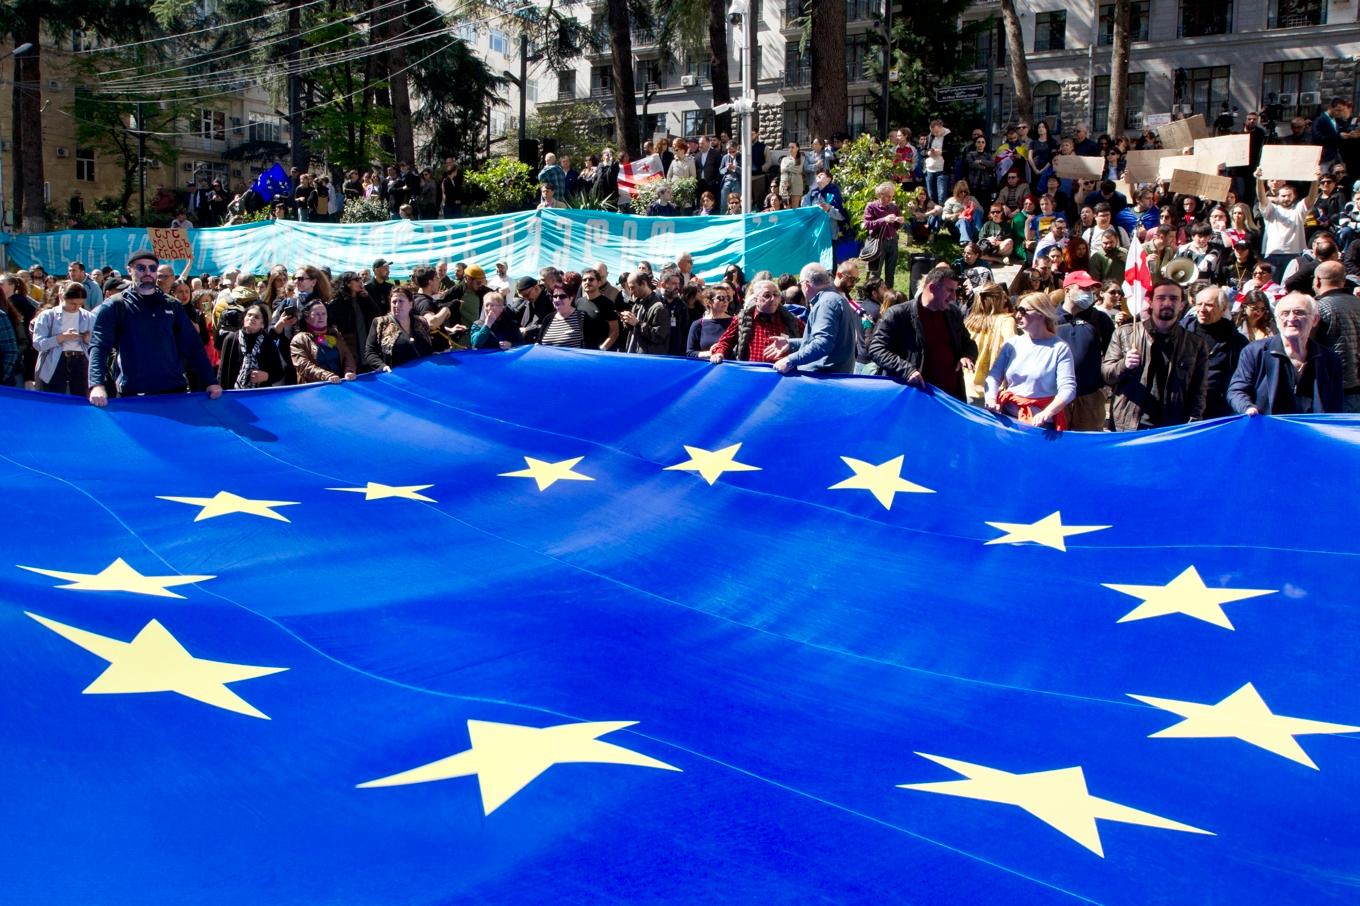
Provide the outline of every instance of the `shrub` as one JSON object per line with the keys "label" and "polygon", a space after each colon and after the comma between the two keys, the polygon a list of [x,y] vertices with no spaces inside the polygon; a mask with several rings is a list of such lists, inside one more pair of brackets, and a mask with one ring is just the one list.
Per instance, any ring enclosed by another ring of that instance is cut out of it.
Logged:
{"label": "shrub", "polygon": [[[839,160],[835,168],[835,180],[843,191],[848,219],[857,236],[862,238],[866,235],[862,227],[864,209],[874,198],[874,187],[885,181],[896,181],[896,177],[907,175],[904,167],[894,162],[894,148],[889,144],[880,145],[871,135],[865,134],[841,149]],[[900,185],[893,201],[905,209],[907,198]]]}
{"label": "shrub", "polygon": [[643,214],[651,204],[657,200],[660,190],[668,185],[672,190],[672,202],[680,210],[694,209],[697,190],[697,181],[692,178],[683,178],[675,180],[658,179],[642,183],[635,188],[632,203],[633,213]]}
{"label": "shrub", "polygon": [[487,161],[480,169],[468,173],[465,178],[484,196],[484,200],[469,207],[469,213],[475,216],[513,212],[529,207],[533,199],[536,185],[533,172],[530,167],[514,158],[502,157]]}
{"label": "shrub", "polygon": [[[389,217],[385,202],[375,197],[363,197],[356,199],[346,199],[341,215],[341,223],[370,223],[387,221]],[[254,220],[269,219],[269,207],[267,206],[255,215],[263,214],[263,216],[249,216],[242,218],[241,222],[250,222]]]}

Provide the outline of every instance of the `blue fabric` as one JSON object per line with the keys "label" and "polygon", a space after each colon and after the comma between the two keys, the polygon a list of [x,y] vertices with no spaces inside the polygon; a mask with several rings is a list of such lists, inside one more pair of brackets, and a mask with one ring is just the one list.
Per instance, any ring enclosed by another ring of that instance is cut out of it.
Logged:
{"label": "blue fabric", "polygon": [[280,163],[276,163],[258,176],[252,186],[255,192],[259,194],[264,202],[269,203],[276,197],[287,197],[290,192],[290,180],[287,172]]}
{"label": "blue fabric", "polygon": [[[831,268],[833,224],[821,208],[801,208],[742,216],[653,218],[586,210],[544,210],[466,219],[349,224],[305,223],[285,220],[189,231],[196,269],[217,274],[237,266],[262,276],[277,261],[328,267],[335,273],[366,268],[378,257],[390,260],[393,278],[406,278],[414,267],[446,260],[479,263],[490,273],[496,261],[507,260],[510,274],[535,274],[549,264],[565,271],[603,261],[613,273],[631,272],[644,259],[659,263],[675,259],[683,250],[692,253],[695,273],[711,283],[720,281],[726,268],[735,262],[750,274],[762,269],[794,273],[813,260]],[[121,269],[131,253],[151,245],[145,230],[108,229],[8,236],[7,252],[15,266],[27,268],[39,263],[58,273],[72,260],[81,260],[94,267],[110,263]]]}
{"label": "blue fabric", "polygon": [[[109,410],[38,393],[0,390],[0,477],[13,528],[0,571],[0,677],[6,773],[0,891],[6,903],[521,903],[563,902],[1180,903],[1354,903],[1360,802],[1360,746],[1352,733],[1295,736],[1315,769],[1233,738],[1148,738],[1182,720],[1129,694],[1214,704],[1250,681],[1275,714],[1360,725],[1360,612],[1353,602],[1355,494],[1336,478],[1360,471],[1360,420],[1340,416],[1225,420],[1137,435],[1062,435],[1008,425],[947,398],[876,378],[779,377],[767,367],[530,347],[505,353],[450,354],[340,385],[110,401]],[[357,787],[470,749],[474,721],[535,727],[627,720],[600,740],[679,769],[589,761],[551,764],[488,814],[477,775],[409,785]],[[898,787],[961,780],[956,770],[915,753],[1024,774],[1078,767],[1089,795],[1214,834],[1095,819],[1103,857],[1018,806]],[[128,643],[154,621],[194,658],[287,670],[224,686],[267,720],[170,691],[117,691],[139,677],[102,678],[107,659],[58,633],[54,623]],[[1275,591],[1222,606],[1232,630],[1181,614],[1120,622],[1140,601],[1101,583],[1164,585],[1193,565],[1207,587]],[[1294,519],[1230,481],[1170,481],[1169,463],[1304,463],[1269,481],[1287,482]],[[142,575],[216,577],[168,589],[184,599],[59,588],[67,581],[17,567],[95,574],[120,557]],[[935,493],[896,493],[887,509],[867,490],[831,488],[853,475],[845,457],[877,465],[902,455],[901,477]],[[1000,543],[991,522],[1032,523],[1060,508],[1064,524],[1111,527],[1066,538],[1066,549]],[[238,513],[194,521],[201,509],[158,496],[210,498],[222,491],[281,502],[283,521]],[[715,478],[666,467],[739,443],[736,460],[758,468]],[[527,467],[524,456],[573,466],[592,481],[498,477]],[[372,482],[416,486],[433,502],[332,491]]]}

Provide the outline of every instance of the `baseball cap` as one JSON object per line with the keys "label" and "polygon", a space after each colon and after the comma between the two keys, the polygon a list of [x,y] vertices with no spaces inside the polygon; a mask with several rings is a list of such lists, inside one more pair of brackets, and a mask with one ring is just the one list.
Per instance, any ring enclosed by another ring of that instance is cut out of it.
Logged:
{"label": "baseball cap", "polygon": [[1087,271],[1081,270],[1071,272],[1065,276],[1062,285],[1064,289],[1068,288],[1074,285],[1084,288],[1094,287],[1099,285],[1099,281],[1095,280]]}
{"label": "baseball cap", "polygon": [[481,266],[474,264],[467,267],[465,271],[465,276],[476,279],[485,279],[485,271]]}
{"label": "baseball cap", "polygon": [[518,279],[516,283],[516,288],[517,292],[522,293],[535,286],[538,285],[538,279],[530,276],[525,276]]}
{"label": "baseball cap", "polygon": [[385,266],[389,266],[390,262],[384,258],[379,258],[374,261],[372,266],[374,269]]}

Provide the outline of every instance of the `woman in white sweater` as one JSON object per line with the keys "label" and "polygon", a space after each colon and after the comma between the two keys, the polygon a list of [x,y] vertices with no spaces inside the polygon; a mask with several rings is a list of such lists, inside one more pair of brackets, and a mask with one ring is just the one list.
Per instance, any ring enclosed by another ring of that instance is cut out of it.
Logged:
{"label": "woman in white sweater", "polygon": [[1036,292],[1023,295],[1017,303],[1015,314],[1020,333],[1005,342],[986,379],[985,404],[989,410],[1009,415],[1029,424],[1065,430],[1067,426],[1065,408],[1077,395],[1072,351],[1056,333],[1057,307],[1047,294]]}

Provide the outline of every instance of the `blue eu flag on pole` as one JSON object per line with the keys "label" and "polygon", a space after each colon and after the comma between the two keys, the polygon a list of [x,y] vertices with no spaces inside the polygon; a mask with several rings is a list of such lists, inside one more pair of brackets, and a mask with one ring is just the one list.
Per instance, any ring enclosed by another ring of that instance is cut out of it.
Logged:
{"label": "blue eu flag on pole", "polygon": [[288,174],[280,163],[275,162],[270,168],[259,175],[252,186],[255,192],[259,194],[264,202],[268,203],[278,196],[287,196],[290,186]]}
{"label": "blue eu flag on pole", "polygon": [[507,352],[450,354],[339,385],[114,400],[102,411],[78,399],[0,388],[0,490],[11,518],[0,566],[0,741],[5,767],[0,902],[66,902],[455,903],[1355,903],[1360,857],[1360,614],[1354,596],[1360,424],[1352,415],[1236,418],[1130,435],[1060,434],[1004,425],[988,414],[881,378],[781,377],[767,367],[535,347]]}

